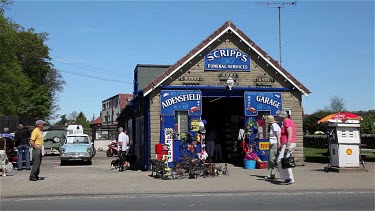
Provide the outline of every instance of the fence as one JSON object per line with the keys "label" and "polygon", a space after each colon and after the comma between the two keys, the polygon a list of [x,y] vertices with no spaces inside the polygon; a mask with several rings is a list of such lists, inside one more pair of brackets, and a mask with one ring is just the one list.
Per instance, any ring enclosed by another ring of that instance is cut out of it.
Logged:
{"label": "fence", "polygon": [[36,118],[19,116],[0,116],[0,129],[2,133],[4,127],[5,128],[9,128],[10,132],[13,132],[17,130],[19,124],[21,123],[25,126],[34,126],[37,119]]}

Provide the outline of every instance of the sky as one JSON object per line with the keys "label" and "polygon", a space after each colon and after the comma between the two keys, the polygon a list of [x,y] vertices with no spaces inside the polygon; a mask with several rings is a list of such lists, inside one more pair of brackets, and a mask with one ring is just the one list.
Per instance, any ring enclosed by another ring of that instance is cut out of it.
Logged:
{"label": "sky", "polygon": [[[184,56],[223,24],[230,20],[251,39],[274,59],[279,61],[278,9],[268,7],[255,1],[20,1],[16,0],[5,15],[26,28],[33,28],[38,32],[47,32],[49,36],[45,44],[49,47],[53,65],[62,75],[66,83],[63,92],[58,94],[58,105],[60,109],[56,114],[69,114],[74,111],[84,113],[88,119],[99,116],[102,101],[120,93],[133,93],[133,75],[136,64],[173,64]],[[284,5],[281,12],[282,66],[312,92],[308,97],[303,97],[303,106],[306,114],[310,114],[329,105],[331,97],[342,98],[347,109],[353,111],[374,109],[374,1],[297,1],[297,5]]]}

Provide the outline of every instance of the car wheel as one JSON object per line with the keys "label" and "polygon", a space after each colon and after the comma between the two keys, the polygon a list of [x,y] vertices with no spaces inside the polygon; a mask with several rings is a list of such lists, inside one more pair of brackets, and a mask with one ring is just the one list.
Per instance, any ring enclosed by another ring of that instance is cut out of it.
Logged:
{"label": "car wheel", "polygon": [[87,161],[87,165],[92,165],[92,160],[88,160],[90,161]]}
{"label": "car wheel", "polygon": [[61,160],[61,162],[60,166],[62,166],[66,165],[66,161]]}

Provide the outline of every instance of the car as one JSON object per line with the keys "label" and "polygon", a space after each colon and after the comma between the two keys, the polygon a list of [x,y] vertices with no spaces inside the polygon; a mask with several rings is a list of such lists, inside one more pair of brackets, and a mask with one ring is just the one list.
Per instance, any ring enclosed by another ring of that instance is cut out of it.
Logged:
{"label": "car", "polygon": [[43,132],[44,142],[44,146],[43,155],[54,154],[60,154],[60,151],[59,151],[61,147],[64,143],[66,138],[65,135],[66,132],[62,130],[48,130],[50,131],[45,131]]}
{"label": "car", "polygon": [[73,161],[81,161],[85,162],[90,165],[92,164],[93,150],[93,146],[91,141],[88,135],[83,133],[72,133],[74,134],[69,134],[67,135],[65,143],[60,147],[60,155],[61,165],[65,165],[66,164]]}

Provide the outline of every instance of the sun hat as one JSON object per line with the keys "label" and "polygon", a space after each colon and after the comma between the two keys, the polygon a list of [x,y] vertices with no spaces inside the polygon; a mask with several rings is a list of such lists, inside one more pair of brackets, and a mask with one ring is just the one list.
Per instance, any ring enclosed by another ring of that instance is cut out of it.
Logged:
{"label": "sun hat", "polygon": [[269,123],[276,123],[276,120],[275,122],[274,116],[270,115],[268,115],[266,119],[266,122]]}
{"label": "sun hat", "polygon": [[47,124],[47,123],[42,120],[37,120],[35,124],[36,125],[37,125],[44,124],[42,125]]}

